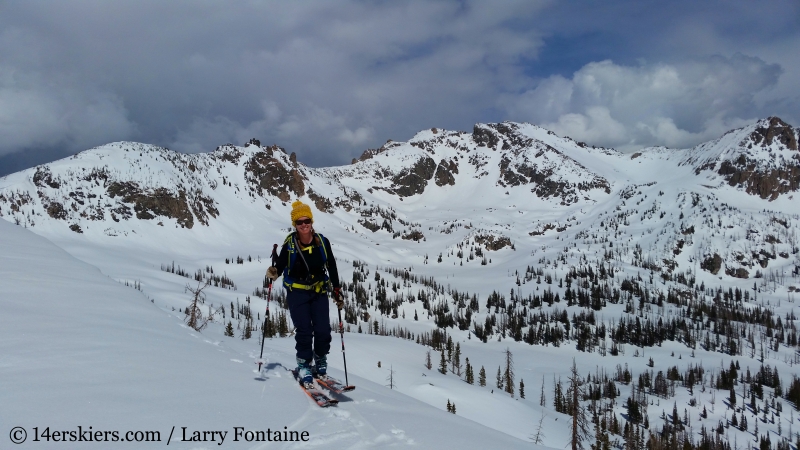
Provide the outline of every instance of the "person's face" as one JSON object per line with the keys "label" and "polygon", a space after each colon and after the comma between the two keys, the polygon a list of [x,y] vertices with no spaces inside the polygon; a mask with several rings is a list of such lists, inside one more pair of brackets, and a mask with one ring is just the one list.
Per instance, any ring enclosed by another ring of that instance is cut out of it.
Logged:
{"label": "person's face", "polygon": [[306,232],[310,231],[312,224],[312,220],[306,216],[301,216],[295,220],[295,225],[298,232]]}

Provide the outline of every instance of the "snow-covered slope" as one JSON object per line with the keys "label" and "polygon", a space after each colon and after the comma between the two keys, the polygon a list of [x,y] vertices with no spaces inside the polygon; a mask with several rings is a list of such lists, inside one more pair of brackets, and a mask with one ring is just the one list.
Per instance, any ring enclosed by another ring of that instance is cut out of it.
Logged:
{"label": "snow-covered slope", "polygon": [[[353,374],[349,377],[359,388],[335,408],[321,409],[307,399],[288,372],[294,359],[289,340],[267,340],[265,347],[266,369],[260,374],[252,363],[259,349],[254,341],[224,339],[216,328],[200,334],[184,325],[181,316],[158,308],[139,291],[112,280],[39,236],[0,220],[0,307],[3,311],[0,328],[0,422],[4,427],[3,448],[8,448],[11,428],[22,427],[28,436],[25,446],[39,448],[148,448],[165,444],[178,448],[299,448],[329,446],[355,448],[472,446],[513,448],[523,446],[524,441],[430,406]],[[254,432],[280,431],[307,432],[306,441],[273,443],[253,441]],[[385,348],[396,350],[416,345],[393,340]],[[365,343],[355,338],[353,353]],[[13,438],[25,436],[16,429]],[[431,384],[429,390],[443,390]]]}

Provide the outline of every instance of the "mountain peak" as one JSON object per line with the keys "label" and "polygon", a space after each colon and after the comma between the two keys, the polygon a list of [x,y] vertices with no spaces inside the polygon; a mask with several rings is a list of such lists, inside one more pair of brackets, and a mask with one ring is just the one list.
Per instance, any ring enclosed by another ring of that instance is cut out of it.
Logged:
{"label": "mountain peak", "polygon": [[798,131],[778,117],[774,116],[757,121],[755,130],[749,135],[754,145],[760,145],[764,147],[772,145],[776,141],[790,150],[798,151]]}
{"label": "mountain peak", "polygon": [[775,200],[779,195],[800,189],[800,152],[798,152],[798,139],[800,131],[777,117],[773,116],[758,121],[748,126],[729,131],[719,139],[699,145],[690,150],[682,163],[692,165],[698,175],[705,172],[710,179],[720,175],[730,186],[739,187],[749,194],[758,196],[764,199]]}

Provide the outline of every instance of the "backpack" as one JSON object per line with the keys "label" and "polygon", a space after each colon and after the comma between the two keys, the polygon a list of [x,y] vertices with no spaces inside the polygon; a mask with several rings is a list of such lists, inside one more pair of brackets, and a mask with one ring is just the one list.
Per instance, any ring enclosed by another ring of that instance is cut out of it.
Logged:
{"label": "backpack", "polygon": [[[310,285],[300,283],[289,275],[290,272],[296,262],[299,251],[297,247],[296,233],[290,233],[284,241],[284,245],[288,245],[288,261],[283,274],[284,285],[289,291],[293,288],[298,288],[308,290],[314,289],[317,292],[321,292],[327,289],[329,278],[327,270],[324,273],[324,277],[322,280]],[[324,237],[318,233],[314,233],[314,238],[315,244],[322,249],[323,264],[327,269],[327,252],[324,241]]]}

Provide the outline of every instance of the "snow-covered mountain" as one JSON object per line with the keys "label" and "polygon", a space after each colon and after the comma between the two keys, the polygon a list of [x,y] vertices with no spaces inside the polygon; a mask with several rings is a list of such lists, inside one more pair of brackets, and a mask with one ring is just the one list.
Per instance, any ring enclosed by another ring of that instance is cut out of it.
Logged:
{"label": "snow-covered mountain", "polygon": [[276,203],[307,196],[324,213],[358,210],[366,201],[377,200],[390,204],[427,193],[447,202],[453,190],[483,190],[492,185],[497,194],[514,187],[526,188],[537,198],[568,205],[587,200],[593,192],[611,194],[609,181],[581,163],[622,156],[606,149],[592,149],[531,125],[505,124],[476,125],[472,134],[434,129],[420,133],[406,143],[389,142],[378,150],[368,150],[352,166],[317,169],[306,167],[278,146],[261,147],[255,139],[243,147],[223,146],[208,154],[187,155],[148,145],[124,142],[111,144],[79,153],[73,157],[8,176],[4,180],[2,201],[4,214],[23,221],[28,214],[60,220],[76,229],[93,228],[90,224],[111,225],[133,219],[162,221],[171,219],[182,228],[205,225],[221,216],[219,208],[232,203],[250,203],[270,209]]}
{"label": "snow-covered mountain", "polygon": [[700,145],[690,150],[682,163],[692,165],[698,174],[710,173],[722,176],[729,185],[740,187],[749,194],[757,195],[764,199],[774,200],[781,195],[797,191],[800,187],[800,171],[798,145],[798,130],[776,117],[772,117],[758,121],[754,125],[730,131],[717,140]]}
{"label": "snow-covered mountain", "polygon": [[[798,130],[773,117],[730,132],[719,139],[685,150],[652,148],[630,155],[585,145],[528,123],[477,124],[471,133],[431,129],[419,133],[407,142],[390,141],[377,150],[368,150],[350,166],[314,169],[303,165],[279,146],[262,147],[256,139],[241,147],[225,144],[211,153],[188,155],[149,145],[125,142],[110,144],[0,179],[0,216],[46,235],[69,229],[94,241],[133,234],[150,236],[154,226],[192,230],[182,233],[188,238],[242,232],[242,228],[269,231],[271,223],[284,225],[290,199],[303,198],[332,219],[331,225],[361,235],[354,245],[383,241],[381,229],[397,240],[396,247],[405,247],[406,241],[434,240],[438,245],[425,247],[438,253],[475,238],[524,245],[551,229],[561,235],[587,212],[605,208],[621,210],[630,196],[659,194],[655,202],[642,219],[645,223],[655,213],[690,204],[693,210],[682,211],[681,230],[675,230],[677,219],[656,221],[654,228],[667,228],[676,242],[692,225],[703,226],[696,216],[699,202],[724,203],[738,215],[761,203],[751,196],[770,200],[762,206],[777,213],[760,221],[752,215],[752,230],[763,236],[748,243],[749,254],[740,251],[725,265],[731,271],[762,265],[774,242],[790,240],[788,219],[781,216],[794,213],[793,193],[800,189],[800,153],[797,147]],[[706,256],[733,252],[726,241],[720,248],[705,246],[696,249]],[[452,229],[466,225],[471,232],[451,234]],[[622,212],[615,221],[630,222]],[[672,258],[667,251],[655,259]],[[517,215],[503,214],[516,209]]]}
{"label": "snow-covered mountain", "polygon": [[[778,409],[753,407],[736,412],[737,419],[750,413],[750,430],[736,431],[723,404],[715,413],[712,393],[727,385],[717,379],[733,360],[755,373],[765,366],[779,370],[783,388],[744,379],[737,386],[747,397],[757,384],[781,397],[796,374],[797,347],[794,308],[800,270],[798,190],[800,186],[800,131],[777,118],[767,118],[690,149],[647,148],[632,155],[590,146],[527,123],[476,124],[471,133],[435,129],[422,131],[407,142],[389,141],[344,167],[310,168],[278,146],[264,147],[255,138],[244,146],[224,145],[210,153],[187,155],[145,144],[120,142],[88,150],[71,157],[0,178],[0,217],[39,234],[111,278],[136,287],[160,309],[181,312],[189,302],[186,286],[211,277],[215,285],[207,294],[207,304],[225,309],[202,334],[221,341],[227,321],[236,326],[236,338],[260,324],[267,253],[289,232],[290,202],[297,197],[313,205],[316,228],[331,239],[347,291],[347,338],[357,342],[352,371],[372,382],[386,385],[387,365],[397,372],[399,392],[444,410],[446,399],[458,404],[458,414],[524,441],[549,421],[550,437],[537,440],[550,447],[564,447],[569,419],[554,401],[557,376],[566,379],[570,363],[564,352],[575,358],[584,382],[605,392],[596,399],[608,409],[590,408],[609,431],[612,414],[659,432],[666,425],[699,443],[698,430],[724,424],[723,437],[745,439],[756,420],[776,445],[789,431],[793,419],[780,430],[774,419],[760,420]],[[513,350],[519,380],[525,379],[531,400],[485,393],[491,389],[457,381],[466,375],[438,375],[422,366],[427,349],[434,351],[434,366],[447,338],[459,345],[474,367],[488,367],[490,380],[506,349]],[[709,407],[692,435],[688,424],[680,427],[658,415],[675,403],[696,421],[704,406]],[[646,422],[607,390],[607,378],[645,410]],[[653,392],[659,372],[680,388]],[[611,441],[622,442],[623,429],[611,429]],[[401,336],[407,340],[387,340],[375,335]],[[493,407],[514,412],[496,416]],[[275,341],[290,350],[289,338]],[[697,362],[704,362],[705,373],[695,371]],[[540,387],[548,400],[540,406]]]}

